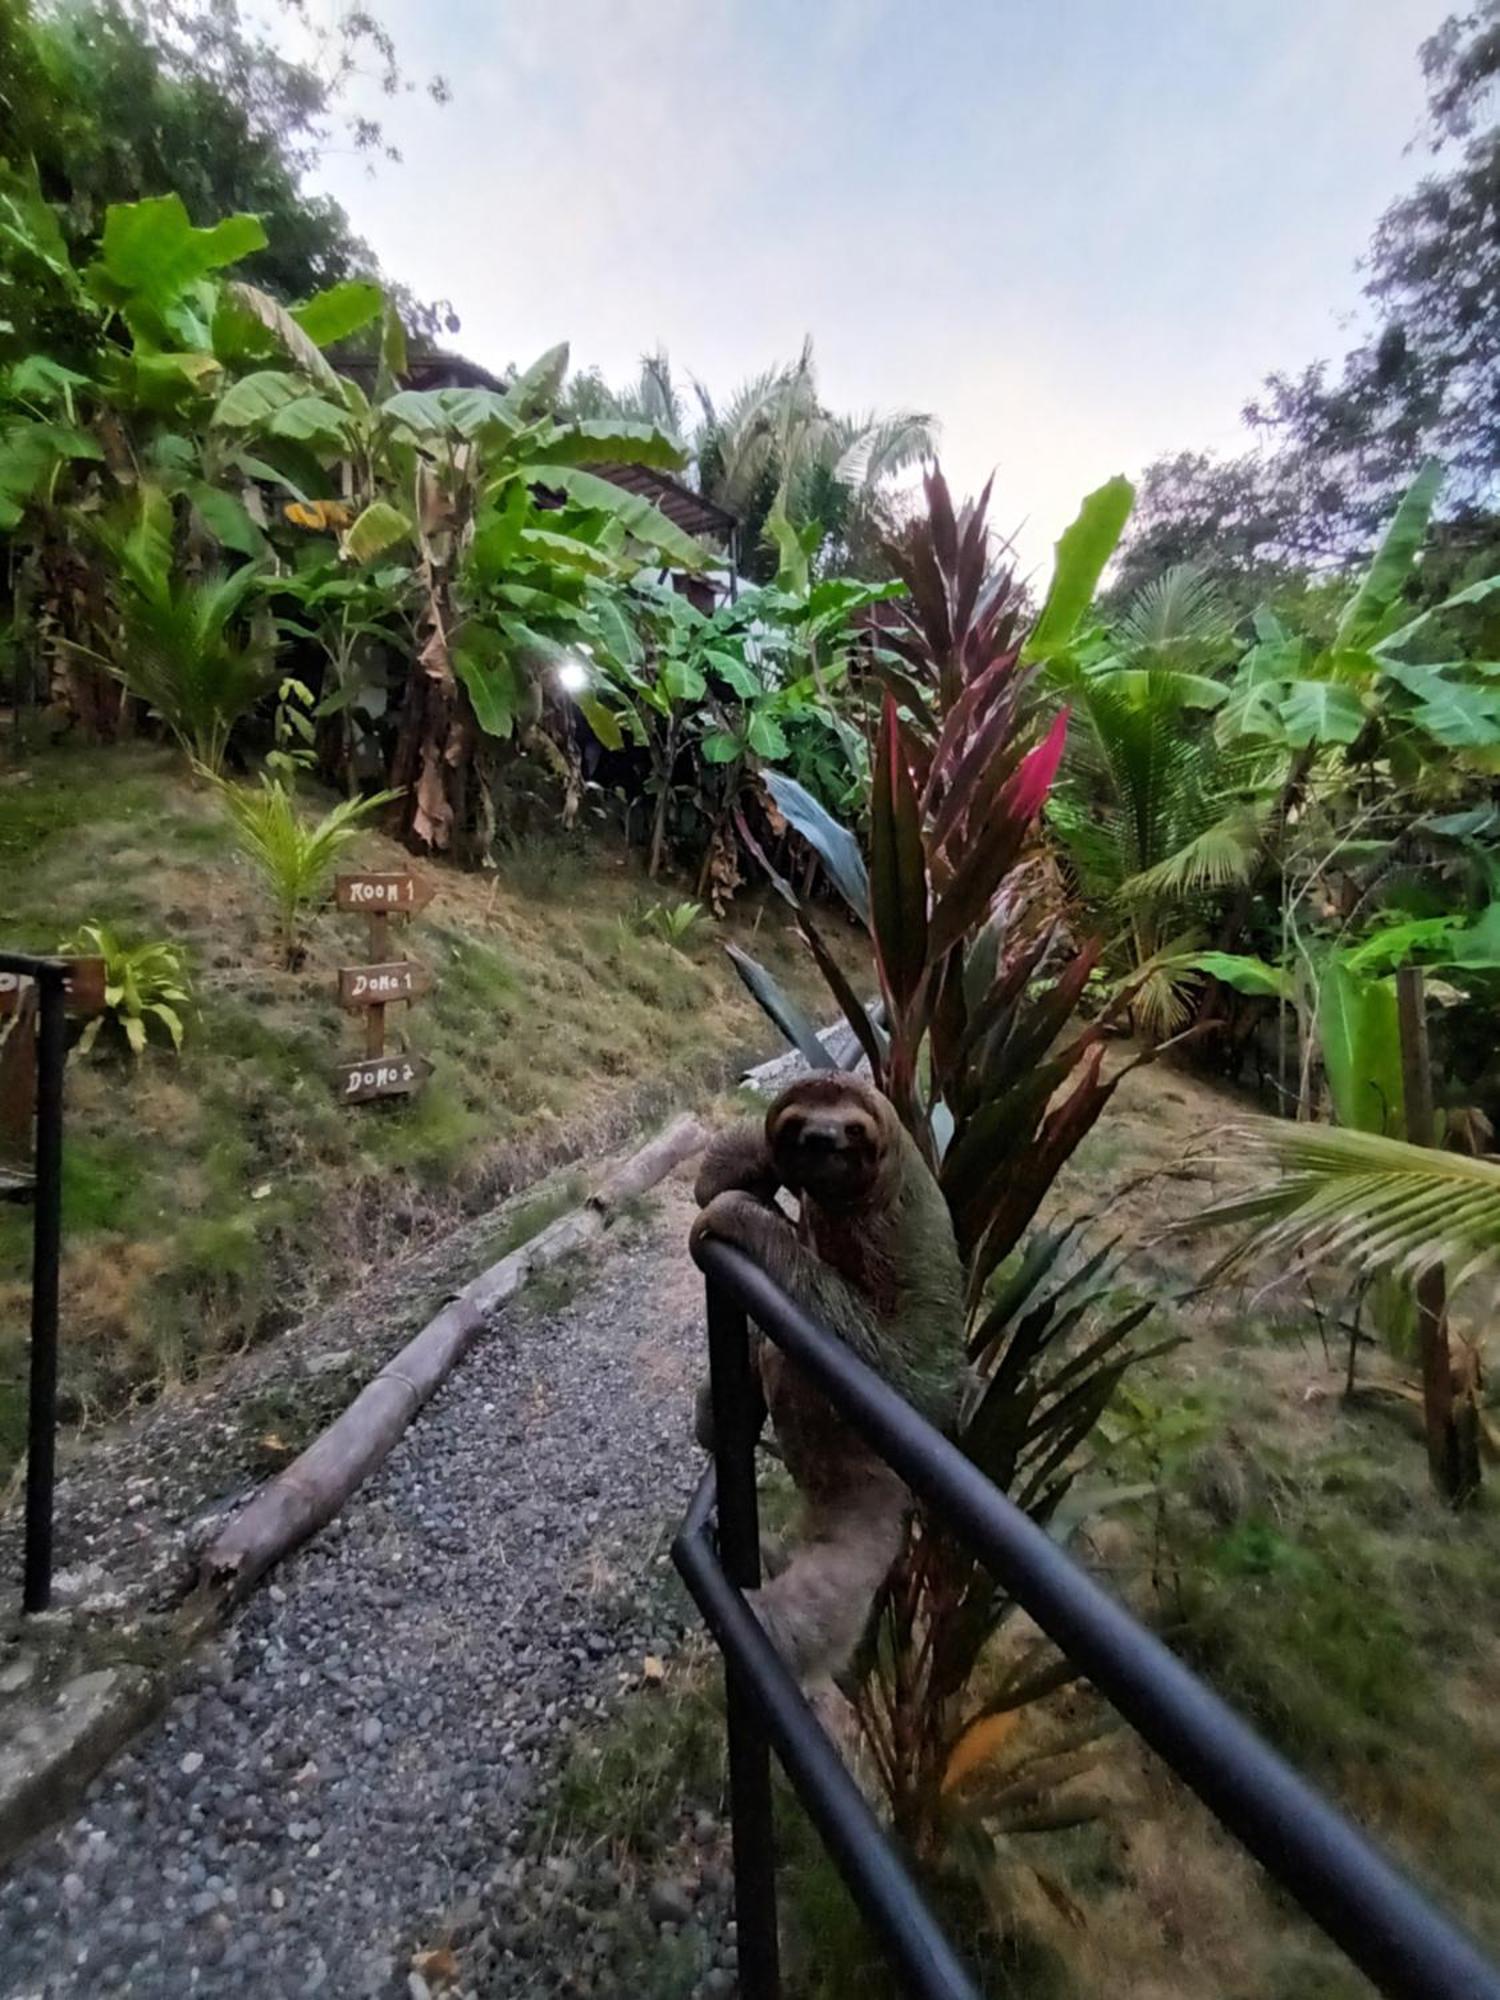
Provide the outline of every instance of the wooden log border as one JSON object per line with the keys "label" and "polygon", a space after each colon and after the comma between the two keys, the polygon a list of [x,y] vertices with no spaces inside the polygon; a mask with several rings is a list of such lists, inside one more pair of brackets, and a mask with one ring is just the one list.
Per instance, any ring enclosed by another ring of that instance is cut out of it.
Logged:
{"label": "wooden log border", "polygon": [[704,1147],[709,1132],[694,1116],[682,1115],[609,1176],[582,1207],[567,1213],[472,1281],[372,1379],[349,1406],[294,1461],[260,1488],[211,1544],[202,1560],[200,1580],[228,1605],[242,1599],[278,1561],[329,1520],[385,1458],[414,1417],[467,1352],[491,1313],[521,1290],[531,1275],[600,1236],[621,1204],[648,1189]]}

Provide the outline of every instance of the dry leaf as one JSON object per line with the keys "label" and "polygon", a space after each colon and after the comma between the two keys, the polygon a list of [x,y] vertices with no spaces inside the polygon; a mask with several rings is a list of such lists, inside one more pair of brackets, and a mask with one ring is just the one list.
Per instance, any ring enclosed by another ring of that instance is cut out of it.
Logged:
{"label": "dry leaf", "polygon": [[1020,1724],[1020,1711],[1013,1710],[979,1718],[961,1737],[951,1753],[942,1783],[943,1793],[953,1789],[996,1754]]}
{"label": "dry leaf", "polygon": [[657,1655],[646,1655],[643,1662],[642,1676],[647,1684],[658,1685],[665,1681],[666,1670],[664,1663]]}
{"label": "dry leaf", "polygon": [[352,520],[352,510],[348,503],[340,501],[319,500],[311,502],[291,502],[284,507],[284,516],[291,524],[314,531],[323,531],[331,528],[346,529]]}
{"label": "dry leaf", "polygon": [[445,1946],[415,1953],[411,1961],[411,1969],[419,1974],[431,1985],[453,1984],[458,1981],[460,1969],[457,1957],[451,1948]]}
{"label": "dry leaf", "polygon": [[269,1432],[261,1437],[258,1442],[261,1450],[274,1454],[287,1455],[293,1449],[274,1432]]}

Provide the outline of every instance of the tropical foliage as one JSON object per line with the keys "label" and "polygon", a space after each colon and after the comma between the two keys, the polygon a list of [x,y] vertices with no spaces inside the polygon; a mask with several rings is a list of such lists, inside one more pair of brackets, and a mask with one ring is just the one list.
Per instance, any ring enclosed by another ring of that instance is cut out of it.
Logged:
{"label": "tropical foliage", "polygon": [[98,957],[104,961],[104,1011],[88,1021],[78,1042],[82,1054],[90,1053],[106,1026],[118,1030],[133,1057],[140,1058],[146,1051],[150,1028],[154,1023],[164,1029],[173,1050],[180,1052],[185,1030],[181,1010],[190,998],[185,958],[181,948],[165,940],[128,944],[103,923],[87,923],[58,947],[63,953]]}
{"label": "tropical foliage", "polygon": [[[1122,482],[1091,497],[1061,544],[1050,594],[1028,636],[1014,576],[995,564],[986,523],[986,498],[956,510],[940,473],[925,479],[927,509],[889,556],[909,588],[874,674],[882,686],[867,849],[792,778],[774,773],[766,780],[780,810],[817,851],[832,883],[868,936],[881,1004],[868,1011],[831,952],[817,916],[786,879],[775,877],[872,1071],[939,1177],[967,1272],[968,1348],[974,1383],[959,1417],[957,1439],[987,1474],[1040,1521],[1057,1523],[1078,1475],[1079,1453],[1136,1354],[1127,1341],[1149,1308],[1109,1312],[1106,1258],[1068,1259],[1073,1233],[1027,1232],[1054,1178],[1107,1105],[1125,1070],[1102,1074],[1106,1020],[1074,1021],[1098,947],[1070,947],[1029,866],[1066,737],[1066,714],[1047,715],[1043,665],[1067,654],[1119,533],[1130,496]],[[1068,1677],[1053,1661],[1029,1659],[993,1686],[981,1667],[1012,1608],[990,1575],[933,1523],[919,1516],[862,1651],[853,1698],[897,1825],[919,1858],[937,1865],[959,1820],[975,1830],[994,1819],[998,1765],[974,1754],[975,1735]],[[813,1063],[832,1062],[766,969],[738,954],[745,982]]]}

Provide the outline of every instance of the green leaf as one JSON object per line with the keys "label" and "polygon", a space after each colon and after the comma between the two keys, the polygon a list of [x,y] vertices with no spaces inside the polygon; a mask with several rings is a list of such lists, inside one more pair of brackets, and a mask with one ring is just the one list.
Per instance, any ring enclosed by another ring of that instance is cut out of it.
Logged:
{"label": "green leaf", "polygon": [[351,559],[359,563],[369,562],[410,537],[413,531],[410,521],[395,507],[384,501],[375,501],[365,508],[346,531],[342,543],[343,552]]}
{"label": "green leaf", "polygon": [[1353,973],[1364,975],[1384,973],[1408,961],[1418,952],[1440,951],[1462,926],[1463,919],[1455,914],[1392,925],[1378,931],[1355,947],[1340,953],[1344,963]]}
{"label": "green leaf", "polygon": [[1314,743],[1350,744],[1360,735],[1365,723],[1365,712],[1356,692],[1341,683],[1318,680],[1299,680],[1291,683],[1277,707],[1288,743],[1294,747],[1305,747]]}
{"label": "green leaf", "polygon": [[1333,645],[1336,651],[1368,645],[1398,600],[1419,555],[1443,478],[1443,466],[1435,459],[1428,459],[1402,499],[1365,576],[1340,618]]}
{"label": "green leaf", "polygon": [[741,755],[743,746],[737,737],[725,731],[714,731],[703,737],[701,745],[701,753],[707,762],[718,764],[729,764]]}
{"label": "green leaf", "polygon": [[724,947],[741,980],[764,1011],[811,1066],[816,1069],[837,1069],[837,1063],[820,1039],[813,1024],[769,971],[733,944]]}
{"label": "green leaf", "polygon": [[573,697],[579,710],[597,739],[606,749],[617,751],[623,748],[623,735],[618,718],[596,697],[583,692]]}
{"label": "green leaf", "polygon": [[219,359],[209,352],[159,353],[139,350],[123,364],[121,379],[126,399],[144,409],[160,413],[174,412],[212,392],[224,371]]}
{"label": "green leaf", "polygon": [[481,728],[489,735],[503,739],[510,735],[520,696],[517,672],[501,635],[489,626],[467,625],[449,650],[454,670],[468,692]]}
{"label": "green leaf", "polygon": [[565,341],[549,349],[517,377],[504,396],[506,413],[514,423],[523,423],[550,412],[554,406],[567,371],[569,356],[569,346]]}
{"label": "green leaf", "polygon": [[1330,1096],[1339,1124],[1361,1130],[1400,1137],[1404,1131],[1404,1101],[1396,994],[1393,981],[1362,977],[1341,954],[1332,953],[1324,964],[1318,990],[1318,1026]]}
{"label": "green leaf", "polygon": [[665,565],[697,571],[709,566],[715,561],[709,551],[673,523],[666,515],[641,497],[583,468],[564,465],[527,465],[522,472],[530,484],[560,490],[581,506],[610,514],[634,538],[660,557]]}
{"label": "green leaf", "polygon": [[187,487],[188,496],[200,517],[221,545],[238,553],[254,558],[262,557],[268,550],[265,535],[249,514],[242,501],[234,494],[200,481]]}
{"label": "green leaf", "polygon": [[1495,574],[1471,584],[1387,635],[1375,644],[1374,651],[1383,656],[1403,650],[1417,634],[1452,610],[1484,601],[1500,590],[1500,574]]}
{"label": "green leaf", "polygon": [[687,454],[678,442],[655,425],[621,420],[576,421],[525,447],[532,463],[582,465],[605,463],[644,465],[671,471],[687,463]]}
{"label": "green leaf", "polygon": [[1201,971],[1240,992],[1250,995],[1291,999],[1295,990],[1289,972],[1255,957],[1216,951],[1204,951],[1176,956],[1160,962],[1167,969],[1179,967]]}
{"label": "green leaf", "polygon": [[18,361],[11,369],[5,386],[14,398],[41,404],[67,403],[72,390],[93,387],[89,378],[43,354],[31,354]]}
{"label": "green leaf", "polygon": [[1213,1206],[1195,1218],[1195,1226],[1216,1227],[1238,1220],[1254,1220],[1259,1226],[1235,1254],[1236,1262],[1253,1253],[1285,1268],[1301,1256],[1327,1256],[1360,1276],[1394,1272],[1409,1278],[1441,1264],[1452,1291],[1469,1275],[1500,1260],[1500,1163],[1362,1131],[1268,1119],[1251,1122],[1236,1134],[1236,1157],[1267,1156],[1279,1167],[1281,1179],[1251,1195]]}
{"label": "green leaf", "polygon": [[809,592],[809,571],[808,552],[799,533],[786,513],[779,492],[766,518],[765,532],[778,551],[777,588],[799,600],[805,600]]}
{"label": "green leaf", "polygon": [[99,443],[89,433],[64,425],[24,420],[7,428],[0,436],[0,493],[22,501],[39,493],[60,465],[71,460],[102,460],[104,455]]}
{"label": "green leaf", "polygon": [[661,677],[664,687],[674,701],[695,702],[703,699],[707,691],[707,684],[702,674],[690,662],[669,655],[662,665]]}
{"label": "green leaf", "polygon": [[1500,968],[1500,902],[1492,902],[1472,925],[1452,936],[1443,948],[1442,963],[1459,968],[1479,970]]}
{"label": "green leaf", "polygon": [[1022,661],[1042,660],[1065,649],[1093,600],[1099,578],[1118,545],[1134,501],[1134,487],[1122,476],[1116,476],[1085,498],[1078,516],[1057,541],[1053,578],[1043,610],[1022,650]]}
{"label": "green leaf", "polygon": [[318,348],[322,348],[347,338],[379,317],[386,300],[380,285],[367,280],[345,280],[319,291],[304,302],[291,308],[291,316]]}
{"label": "green leaf", "polygon": [[743,700],[753,700],[762,694],[763,690],[755,674],[742,659],[719,648],[705,648],[703,655],[705,661]]}
{"label": "green leaf", "polygon": [[323,397],[312,392],[304,378],[290,372],[267,370],[246,375],[231,385],[219,399],[211,420],[214,426],[225,429],[261,429],[272,435],[300,441],[339,440],[347,426],[347,413]]}
{"label": "green leaf", "polygon": [[817,799],[795,780],[782,772],[768,771],[763,780],[779,811],[818,853],[832,881],[856,916],[867,925],[870,920],[870,885],[865,863],[855,837],[832,817]]}
{"label": "green leaf", "polygon": [[129,204],[111,205],[106,212],[99,257],[88,273],[95,290],[108,304],[125,307],[139,303],[162,316],[209,272],[221,269],[266,246],[267,236],[259,218],[248,214],[230,216],[207,230],[193,227],[180,196],[174,193]]}
{"label": "green leaf", "polygon": [[779,724],[773,717],[762,711],[752,713],[748,724],[747,737],[749,747],[762,757],[770,759],[785,757],[790,752],[786,737]]}
{"label": "green leaf", "polygon": [[[277,348],[323,390],[340,394],[340,380],[318,347],[280,301],[255,286],[240,281],[226,281],[222,289],[224,302],[233,310],[237,310],[263,329]],[[215,317],[215,351],[219,352],[218,331],[223,305]]]}
{"label": "green leaf", "polygon": [[378,369],[375,393],[376,401],[383,404],[395,389],[408,367],[408,353],[404,326],[395,303],[387,300],[382,313]]}
{"label": "green leaf", "polygon": [[1409,717],[1423,731],[1448,748],[1488,748],[1500,741],[1500,696],[1487,689],[1451,679],[1440,669],[1387,660],[1382,663],[1385,675],[1418,699]]}

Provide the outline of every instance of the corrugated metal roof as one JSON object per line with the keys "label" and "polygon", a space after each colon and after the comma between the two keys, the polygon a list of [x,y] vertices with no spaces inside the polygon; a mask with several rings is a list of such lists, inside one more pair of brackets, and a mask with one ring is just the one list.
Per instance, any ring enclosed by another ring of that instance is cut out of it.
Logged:
{"label": "corrugated metal roof", "polygon": [[616,484],[646,499],[686,532],[700,539],[706,537],[727,543],[737,524],[736,517],[662,471],[644,466],[601,464],[592,469]]}

